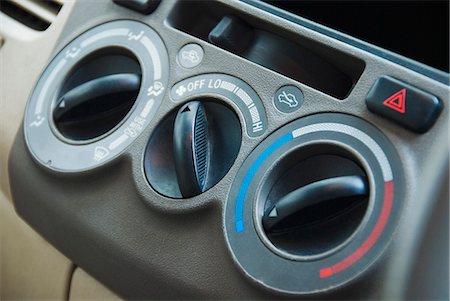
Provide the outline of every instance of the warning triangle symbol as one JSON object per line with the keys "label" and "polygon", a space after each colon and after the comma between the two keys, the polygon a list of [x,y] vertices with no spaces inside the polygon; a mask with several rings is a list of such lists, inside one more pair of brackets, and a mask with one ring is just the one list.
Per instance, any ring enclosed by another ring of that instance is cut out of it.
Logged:
{"label": "warning triangle symbol", "polygon": [[391,96],[385,100],[384,99],[383,105],[388,107],[396,111],[401,113],[405,113],[406,97],[406,89],[402,89]]}

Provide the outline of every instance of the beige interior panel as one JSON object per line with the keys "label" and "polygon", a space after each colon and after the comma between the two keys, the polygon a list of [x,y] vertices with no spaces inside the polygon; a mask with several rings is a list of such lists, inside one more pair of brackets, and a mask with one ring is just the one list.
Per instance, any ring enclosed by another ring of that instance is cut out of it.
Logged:
{"label": "beige interior panel", "polygon": [[73,5],[73,1],[64,1],[65,3],[56,20],[45,32],[38,32],[31,30],[0,13],[0,167],[0,231],[1,237],[0,260],[0,300],[36,300],[40,299],[51,300],[100,300],[121,300],[120,298],[84,271],[78,268],[74,271],[75,267],[67,258],[52,246],[30,227],[15,213],[12,203],[7,169],[9,153],[16,134],[20,128],[23,114],[29,94],[47,63],[63,25]]}
{"label": "beige interior panel", "polygon": [[54,299],[63,300],[67,298],[69,280],[73,269],[72,263],[63,255],[40,236],[30,227],[17,216],[10,201],[7,201],[4,195],[0,193],[0,217],[1,251],[0,273],[1,277],[0,296],[0,300],[17,300]]}
{"label": "beige interior panel", "polygon": [[79,268],[76,268],[73,275],[70,290],[69,301],[81,300],[122,300],[122,299],[91,276],[83,270]]}
{"label": "beige interior panel", "polygon": [[65,22],[74,4],[74,0],[66,0],[58,16],[49,28],[41,33],[30,29],[1,13],[0,14],[0,35],[3,39],[3,45],[0,50],[0,188],[10,201],[9,181],[7,171],[7,162],[11,146],[22,121],[23,113],[26,105],[27,99],[35,83],[45,67]]}
{"label": "beige interior panel", "polygon": [[22,220],[15,212],[12,204],[7,169],[7,164],[10,150],[16,134],[20,127],[28,96],[43,69],[46,65],[58,37],[73,5],[73,1],[67,1],[53,24],[44,32],[34,31],[0,13],[0,35],[1,39],[0,60],[0,235],[0,300],[32,300],[41,299],[66,300],[68,295],[69,282],[73,269],[73,264],[69,260],[46,241]]}

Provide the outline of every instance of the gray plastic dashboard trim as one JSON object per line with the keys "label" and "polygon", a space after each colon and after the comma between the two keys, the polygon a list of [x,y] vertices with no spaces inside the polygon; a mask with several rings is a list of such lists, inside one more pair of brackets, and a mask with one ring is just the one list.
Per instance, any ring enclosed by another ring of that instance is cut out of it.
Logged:
{"label": "gray plastic dashboard trim", "polygon": [[[449,88],[444,84],[375,55],[266,12],[238,0],[220,0],[221,3],[241,13],[251,15],[291,34],[313,39],[362,59],[366,62],[366,68],[346,100],[338,100],[301,83],[267,69],[171,27],[165,21],[177,1],[163,1],[152,15],[145,16],[116,5],[110,0],[77,1],[54,50],[54,54],[78,35],[94,26],[117,19],[132,19],[146,23],[158,33],[167,47],[170,72],[168,88],[181,80],[201,74],[222,72],[240,78],[253,88],[261,99],[267,114],[268,128],[265,134],[258,138],[243,137],[242,147],[234,165],[221,181],[202,195],[175,203],[152,190],[144,176],[142,160],[147,142],[156,125],[179,104],[166,95],[154,117],[140,135],[115,159],[92,170],[70,174],[54,173],[34,161],[26,147],[22,128],[18,133],[10,153],[9,172],[16,211],[38,232],[78,265],[123,297],[131,299],[177,299],[181,298],[202,299],[280,299],[287,296],[263,289],[245,277],[234,264],[226,245],[221,219],[232,182],[245,159],[262,140],[277,129],[290,122],[318,112],[337,112],[358,116],[381,130],[395,146],[404,169],[406,209],[414,210],[419,203],[428,203],[429,199],[417,197],[419,191],[424,190],[432,183],[421,178],[419,173],[434,160],[445,161],[438,149],[445,145],[448,154],[448,143],[439,144],[434,141],[448,141],[449,107]],[[424,135],[417,135],[367,111],[364,99],[376,78],[388,74],[436,95],[444,101],[444,110],[432,129]],[[385,272],[390,264],[397,259],[388,249],[377,265],[358,279],[331,293],[317,296],[326,299],[373,299],[379,296],[385,281]],[[275,108],[272,101],[275,91],[285,85],[297,85],[304,93],[304,103],[300,109],[290,114],[284,114]],[[176,61],[177,52],[187,43],[197,43],[204,49],[205,55],[201,64],[191,69],[182,68]],[[44,69],[46,63],[42,62],[40,68]]]}

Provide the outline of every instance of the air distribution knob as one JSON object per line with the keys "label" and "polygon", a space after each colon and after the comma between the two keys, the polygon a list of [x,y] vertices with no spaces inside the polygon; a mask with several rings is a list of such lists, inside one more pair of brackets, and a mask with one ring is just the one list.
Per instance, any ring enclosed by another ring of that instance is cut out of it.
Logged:
{"label": "air distribution knob", "polygon": [[70,90],[59,99],[53,113],[53,119],[57,128],[65,136],[75,140],[84,140],[93,138],[101,135],[107,132],[120,122],[131,108],[137,96],[140,86],[140,75],[128,73],[117,74],[109,75],[94,79],[80,85]]}
{"label": "air distribution knob", "polygon": [[189,101],[170,114],[158,127],[150,139],[145,158],[145,171],[151,186],[161,194],[175,198],[189,198],[201,194],[219,182],[231,167],[237,156],[241,142],[241,132],[240,121],[234,112],[227,106],[211,98],[202,98]]}
{"label": "air distribution knob", "polygon": [[101,51],[85,58],[72,72],[65,81],[53,109],[52,116],[55,127],[62,136],[76,142],[84,142],[102,136],[117,126],[125,118],[132,108],[138,95],[141,85],[141,72],[139,64],[132,54],[120,49],[110,49]]}

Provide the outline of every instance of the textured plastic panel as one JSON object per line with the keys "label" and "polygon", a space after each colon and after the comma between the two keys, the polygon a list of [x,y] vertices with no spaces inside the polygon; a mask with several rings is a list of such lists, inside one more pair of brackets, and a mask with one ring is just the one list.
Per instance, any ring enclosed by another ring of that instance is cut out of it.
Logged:
{"label": "textured plastic panel", "polygon": [[[121,296],[127,298],[204,298],[255,299],[262,298],[279,299],[287,296],[269,292],[247,277],[234,263],[226,243],[224,233],[224,210],[232,182],[245,158],[265,137],[290,121],[319,112],[340,112],[361,117],[382,131],[391,141],[399,155],[405,179],[405,206],[407,211],[428,201],[427,197],[417,198],[418,192],[427,190],[432,184],[420,177],[420,171],[433,162],[440,161],[440,168],[447,167],[447,152],[439,152],[440,142],[448,149],[448,86],[373,54],[284,19],[239,1],[221,1],[223,5],[239,11],[241,15],[250,15],[269,24],[273,23],[290,35],[298,35],[339,50],[365,62],[366,69],[345,100],[339,100],[170,27],[165,21],[176,2],[163,1],[153,14],[145,16],[115,5],[111,0],[97,1],[77,1],[55,51],[55,55],[69,42],[92,27],[115,19],[131,19],[146,23],[158,33],[167,48],[170,69],[168,88],[185,79],[201,74],[222,73],[237,77],[253,88],[262,101],[267,117],[267,130],[262,136],[250,137],[244,132],[240,153],[227,175],[215,186],[199,196],[177,202],[156,193],[146,181],[143,170],[143,160],[145,148],[155,126],[180,104],[167,93],[154,117],[136,140],[125,149],[119,157],[94,169],[69,175],[49,170],[36,162],[26,147],[23,131],[19,131],[10,155],[9,168],[12,192],[18,213],[33,227],[78,265]],[[369,112],[363,100],[375,81],[382,75],[392,76],[435,95],[444,101],[443,112],[432,129],[424,135],[413,134]],[[344,287],[318,296],[325,298],[379,298],[382,293],[381,283],[394,257],[388,252],[369,271]],[[303,104],[299,110],[288,114],[278,111],[273,104],[273,96],[278,89],[286,84],[300,88],[304,95]],[[180,66],[176,59],[178,51],[187,43],[197,43],[204,49],[203,63],[194,68],[187,69]],[[240,114],[241,126],[245,128],[244,118]],[[206,92],[204,96],[215,97]],[[405,221],[400,217],[400,226]]]}

